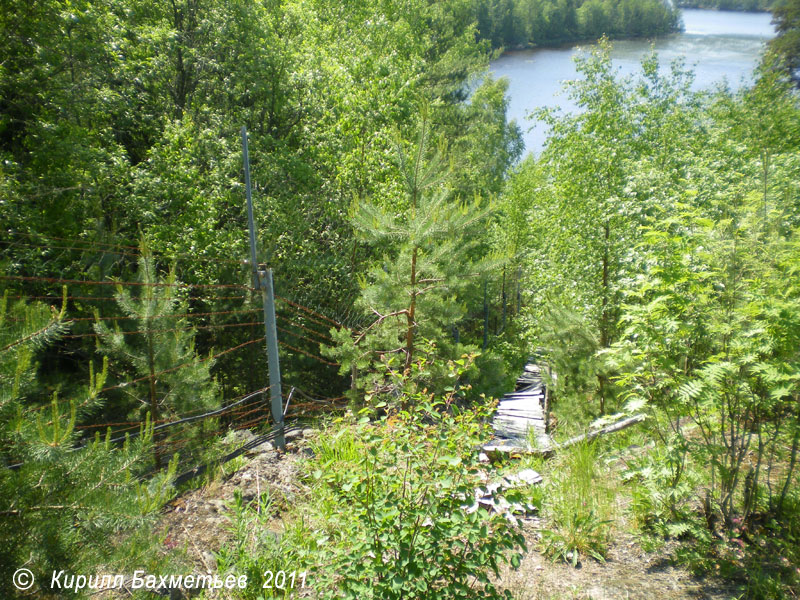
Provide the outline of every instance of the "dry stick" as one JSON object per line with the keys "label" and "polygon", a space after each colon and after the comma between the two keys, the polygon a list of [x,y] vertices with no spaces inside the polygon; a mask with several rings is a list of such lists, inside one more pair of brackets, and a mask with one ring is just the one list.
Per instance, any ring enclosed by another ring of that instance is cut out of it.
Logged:
{"label": "dry stick", "polygon": [[557,444],[553,449],[562,449],[579,443],[585,440],[589,441],[599,436],[619,431],[638,423],[642,422],[646,419],[646,415],[642,414],[637,414],[607,426],[598,430],[592,431],[572,438],[561,444]]}
{"label": "dry stick", "polygon": [[483,450],[493,452],[509,452],[533,455],[541,455],[545,457],[550,457],[558,450],[562,450],[579,443],[583,441],[590,441],[600,436],[616,432],[642,422],[646,419],[646,415],[642,414],[638,414],[622,420],[600,429],[588,432],[584,434],[571,438],[563,443],[540,449],[536,448],[530,449],[517,446],[512,447],[496,445],[485,446]]}
{"label": "dry stick", "polygon": [[256,470],[256,476],[257,498],[257,514],[260,514],[260,510],[261,504],[260,500],[261,496],[260,489],[260,483],[259,474],[258,463],[257,460],[255,464]]}

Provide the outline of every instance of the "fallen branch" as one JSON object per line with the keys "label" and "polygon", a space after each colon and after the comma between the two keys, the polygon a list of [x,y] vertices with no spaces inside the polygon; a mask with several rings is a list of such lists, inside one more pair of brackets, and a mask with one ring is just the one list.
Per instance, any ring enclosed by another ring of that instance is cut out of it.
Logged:
{"label": "fallen branch", "polygon": [[552,456],[556,451],[565,449],[583,441],[590,441],[600,436],[620,431],[645,420],[646,416],[642,414],[638,414],[621,420],[600,429],[594,430],[572,438],[562,443],[543,448],[534,448],[518,446],[488,445],[483,448],[484,452],[491,458],[493,453],[500,454],[539,455],[546,457]]}
{"label": "fallen branch", "polygon": [[562,449],[576,444],[585,440],[589,441],[597,437],[619,431],[638,423],[643,422],[647,417],[643,414],[638,414],[616,422],[603,428],[586,433],[572,438],[561,444],[556,445],[555,449]]}

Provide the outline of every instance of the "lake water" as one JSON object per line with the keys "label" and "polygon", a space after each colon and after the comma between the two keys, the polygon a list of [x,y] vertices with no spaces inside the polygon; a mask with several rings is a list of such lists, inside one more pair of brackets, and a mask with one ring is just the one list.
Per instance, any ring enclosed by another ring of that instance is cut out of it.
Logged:
{"label": "lake water", "polygon": [[[694,89],[707,89],[725,80],[734,89],[752,80],[752,72],[759,60],[765,44],[774,34],[770,13],[748,13],[684,9],[683,14],[684,32],[649,40],[633,40],[615,41],[611,57],[621,76],[639,72],[641,60],[653,44],[658,54],[660,63],[665,69],[676,58],[683,57],[695,74]],[[546,136],[545,128],[540,125],[530,129],[533,123],[526,119],[531,110],[544,106],[559,106],[565,110],[574,110],[574,106],[564,94],[560,94],[564,81],[577,78],[573,58],[579,51],[586,51],[590,45],[508,52],[492,63],[491,70],[496,77],[508,76],[510,101],[508,116],[522,127],[527,151],[540,152]]]}

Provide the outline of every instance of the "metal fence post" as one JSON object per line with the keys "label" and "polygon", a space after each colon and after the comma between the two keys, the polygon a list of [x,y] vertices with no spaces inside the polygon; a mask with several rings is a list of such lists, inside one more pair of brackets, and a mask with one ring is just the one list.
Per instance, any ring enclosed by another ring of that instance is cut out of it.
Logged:
{"label": "metal fence post", "polygon": [[275,311],[272,269],[258,270],[256,241],[251,188],[249,158],[246,125],[241,130],[247,204],[250,248],[250,260],[254,287],[262,292],[262,302],[264,314],[265,330],[265,336],[267,347],[271,405],[271,412],[276,433],[275,442],[276,448],[285,449],[284,424],[284,417],[282,407],[282,397]]}
{"label": "metal fence post", "polygon": [[257,254],[254,221],[252,199],[248,143],[246,126],[242,126],[241,133],[246,194],[249,231],[250,255],[250,263],[253,280],[253,286],[258,290],[260,286],[258,273]]}
{"label": "metal fence post", "polygon": [[271,410],[277,433],[274,444],[281,449],[285,449],[284,428],[284,420],[282,402],[282,394],[278,351],[277,328],[276,323],[272,268],[265,271],[259,271],[263,301],[268,360],[271,402]]}

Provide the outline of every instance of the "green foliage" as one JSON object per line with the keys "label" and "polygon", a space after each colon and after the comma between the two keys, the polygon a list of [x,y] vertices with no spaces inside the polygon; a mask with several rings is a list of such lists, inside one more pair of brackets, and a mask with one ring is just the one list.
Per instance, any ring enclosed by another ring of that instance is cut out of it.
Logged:
{"label": "green foliage", "polygon": [[[687,471],[686,464],[687,455],[685,439],[680,436],[673,434],[664,445],[657,446],[645,454],[627,462],[627,466],[621,477],[630,488],[631,500],[630,509],[639,531],[663,538],[679,537],[690,531],[694,539],[708,539],[707,531],[698,525],[692,514],[691,502],[697,489],[702,483],[698,473],[691,469]],[[675,531],[674,526],[685,527],[683,531]]]}
{"label": "green foliage", "polygon": [[[294,556],[287,543],[289,536],[279,535],[269,528],[270,522],[274,517],[276,512],[268,491],[263,492],[260,497],[245,504],[241,494],[237,489],[230,507],[233,514],[231,530],[234,536],[232,544],[224,547],[216,554],[217,565],[220,575],[247,576],[248,586],[243,590],[237,590],[237,597],[248,599],[281,598],[290,596],[292,589],[287,584],[277,588],[271,585],[268,592],[264,591],[263,585],[275,583],[265,581],[264,574],[268,571],[275,573],[286,570],[287,561]],[[292,570],[298,566],[296,562],[292,562]],[[295,584],[299,587],[299,582],[295,576]]]}
{"label": "green foliage", "polygon": [[329,469],[336,470],[357,464],[364,449],[359,442],[353,430],[347,427],[333,428],[330,432],[325,432],[311,443],[311,448],[317,461]]}
{"label": "green foliage", "polygon": [[[787,509],[788,490],[795,486],[800,421],[796,415],[797,372],[797,294],[793,276],[796,266],[795,196],[785,188],[785,176],[796,168],[796,100],[780,77],[767,69],[753,88],[734,98],[724,93],[707,102],[704,144],[699,146],[691,129],[679,129],[678,136],[664,140],[681,159],[675,165],[685,176],[673,179],[664,202],[645,211],[633,272],[622,291],[619,340],[603,356],[614,373],[629,410],[651,410],[650,429],[661,445],[635,474],[634,511],[642,527],[686,540],[684,557],[699,568],[716,568],[715,560],[725,556],[726,576],[737,577],[767,559],[763,549],[774,545],[786,527],[777,523]],[[772,581],[782,590],[789,580],[784,573]],[[630,164],[629,170],[646,168],[649,159]]]}
{"label": "green foliage", "polygon": [[[428,345],[427,358],[453,356],[463,352],[464,346],[448,343],[448,329],[464,315],[464,307],[460,300],[465,290],[488,265],[472,258],[480,239],[474,234],[490,214],[491,207],[481,207],[479,202],[462,203],[452,197],[448,184],[450,173],[445,164],[445,147],[443,139],[432,149],[427,112],[424,110],[416,142],[410,154],[398,143],[398,163],[405,190],[403,201],[387,206],[381,206],[373,202],[361,201],[354,206],[352,222],[355,229],[384,252],[382,259],[374,263],[363,281],[358,306],[377,317],[360,331],[332,330],[331,334],[339,345],[325,351],[341,363],[341,374],[352,374],[356,389],[384,397],[395,390],[387,386],[375,365],[392,360],[393,355],[401,356],[404,373],[408,374],[421,345],[418,339],[441,340],[436,346]],[[440,385],[434,377],[432,383]]]}
{"label": "green foliage", "polygon": [[675,4],[682,8],[695,8],[721,10],[742,11],[768,11],[777,3],[773,0],[680,0]]}
{"label": "green foliage", "polygon": [[[126,368],[117,374],[122,380],[132,379],[135,383],[122,386],[132,418],[141,418],[147,413],[155,424],[176,419],[189,411],[212,407],[217,399],[216,383],[211,380],[210,370],[214,361],[199,358],[195,350],[194,333],[188,326],[186,318],[188,304],[178,296],[179,286],[172,271],[164,279],[158,276],[155,263],[147,245],[142,242],[137,277],[139,296],[132,295],[129,287],[118,285],[115,297],[117,303],[126,316],[126,330],[117,323],[113,330],[96,314],[95,330],[98,335],[98,349],[115,358]],[[156,463],[160,465],[162,457],[157,435],[155,454]]]}
{"label": "green foliage", "polygon": [[[605,46],[578,65],[583,78],[569,87],[583,113],[561,118],[546,110],[540,114],[552,129],[543,157],[526,161],[513,176],[507,197],[509,231],[526,217],[534,223],[523,237],[531,243],[526,276],[527,294],[545,300],[529,307],[523,319],[529,347],[544,346],[558,376],[556,411],[567,409],[571,419],[586,412],[587,399],[612,399],[614,410],[649,412],[648,429],[657,444],[650,454],[631,461],[628,473],[634,519],[648,535],[681,539],[681,555],[697,568],[712,569],[734,579],[753,573],[750,597],[778,597],[792,586],[795,575],[769,558],[771,552],[793,561],[781,540],[793,536],[795,519],[789,491],[796,487],[800,432],[797,411],[798,354],[797,295],[797,194],[789,180],[797,175],[798,102],[786,78],[768,62],[759,69],[756,85],[737,94],[696,95],[688,90],[692,79],[677,63],[667,75],[660,73],[653,56],[645,58],[639,79],[621,80],[614,76]],[[560,515],[543,539],[549,554],[573,559],[581,535],[586,547],[601,554],[604,516],[589,506]]]}
{"label": "green foliage", "polygon": [[777,0],[774,4],[772,9],[777,35],[770,43],[770,50],[776,54],[782,62],[783,71],[797,83],[800,79],[800,3],[796,0]]}
{"label": "green foliage", "polygon": [[567,2],[560,0],[475,0],[479,32],[482,38],[490,40],[493,47],[547,46],[582,40],[595,39],[605,36],[616,38],[653,36],[677,31],[681,25],[679,9],[657,0],[625,0],[618,2],[607,0],[579,0]]}
{"label": "green foliage", "polygon": [[518,562],[517,551],[525,546],[520,529],[500,515],[491,515],[484,509],[466,510],[474,501],[474,491],[479,484],[477,457],[474,446],[482,433],[481,414],[456,411],[452,394],[439,401],[423,391],[418,391],[407,403],[411,408],[372,425],[362,418],[353,431],[359,442],[357,460],[339,458],[310,464],[308,468],[318,494],[331,495],[338,506],[349,506],[347,511],[338,510],[327,524],[328,532],[318,551],[322,577],[326,573],[331,587],[327,596],[340,598],[472,598],[477,594],[489,598],[508,597],[497,590],[487,577],[504,561]]}
{"label": "green foliage", "polygon": [[[243,123],[249,129],[258,241],[275,273],[278,291],[352,326],[370,316],[352,306],[360,291],[358,276],[382,258],[385,248],[357,240],[347,213],[354,197],[388,208],[402,202],[402,175],[392,165],[394,132],[414,128],[420,101],[431,105],[430,118],[458,155],[451,179],[452,202],[472,202],[474,195],[499,193],[506,171],[522,150],[518,128],[506,122],[506,83],[488,79],[474,86],[491,58],[488,43],[477,41],[472,2],[465,0],[431,3],[426,0],[342,5],[329,1],[178,0],[170,5],[144,0],[69,4],[46,0],[32,10],[21,2],[9,2],[0,18],[2,29],[0,79],[0,149],[2,204],[0,228],[20,243],[0,249],[15,276],[54,276],[83,280],[132,279],[137,266],[115,244],[134,246],[144,229],[156,255],[179,258],[175,276],[187,283],[245,283],[246,229],[238,132]],[[344,385],[327,367],[299,352],[285,352],[282,362],[288,376],[302,374],[315,387]],[[227,396],[239,395],[257,383],[251,374],[246,386],[229,372],[254,372],[252,359],[228,354],[215,366]],[[236,345],[236,329],[198,335],[198,350]],[[207,303],[209,312],[231,309],[230,298],[207,290],[191,301]],[[86,378],[85,369],[59,374],[75,386]],[[78,354],[90,351],[88,338],[66,342]],[[45,294],[43,281],[23,285],[27,294]],[[315,343],[302,341],[302,351],[318,355]]]}
{"label": "green foliage", "polygon": [[3,509],[0,513],[0,573],[9,580],[13,571],[24,565],[32,571],[39,583],[36,592],[44,592],[52,570],[87,570],[120,554],[114,538],[137,526],[145,530],[155,511],[160,508],[169,490],[175,467],[143,484],[135,478],[143,472],[142,458],[152,443],[152,428],[146,425],[138,437],[120,447],[110,444],[110,435],[79,440],[75,421],[102,404],[99,393],[107,377],[107,364],[91,379],[80,395],[61,401],[56,393],[48,399],[36,382],[36,356],[46,344],[54,342],[69,326],[63,321],[64,309],[60,313],[40,304],[9,303],[7,289],[0,304],[0,432],[3,467],[0,471],[0,495],[3,499]]}
{"label": "green foliage", "polygon": [[189,328],[186,316],[189,304],[181,298],[180,284],[171,270],[166,277],[160,277],[154,260],[147,246],[142,244],[136,283],[136,296],[131,290],[131,286],[117,286],[115,299],[127,318],[124,329],[118,325],[113,329],[98,318],[95,327],[100,339],[99,349],[120,360],[130,371],[121,373],[122,377],[147,378],[143,382],[125,389],[135,410],[150,410],[155,419],[156,412],[164,418],[173,418],[189,410],[211,406],[216,393],[210,381],[210,369],[214,362],[200,359],[195,351],[194,332]]}
{"label": "green foliage", "polygon": [[536,251],[529,252],[526,291],[531,297],[544,299],[529,306],[526,317],[529,345],[542,348],[558,374],[560,394],[596,402],[595,414],[615,406],[616,391],[610,381],[614,373],[604,354],[620,336],[619,320],[625,286],[642,265],[634,246],[641,226],[666,203],[670,188],[682,177],[687,165],[684,154],[668,152],[680,137],[682,143],[698,126],[698,109],[689,91],[690,76],[676,63],[667,75],[659,72],[654,54],[642,60],[641,77],[620,79],[614,71],[605,41],[590,55],[579,58],[577,68],[582,78],[570,83],[568,90],[581,112],[564,116],[548,109],[538,113],[551,130],[543,156],[525,162],[510,185],[513,204],[527,203],[530,223],[529,239],[536,240]]}

